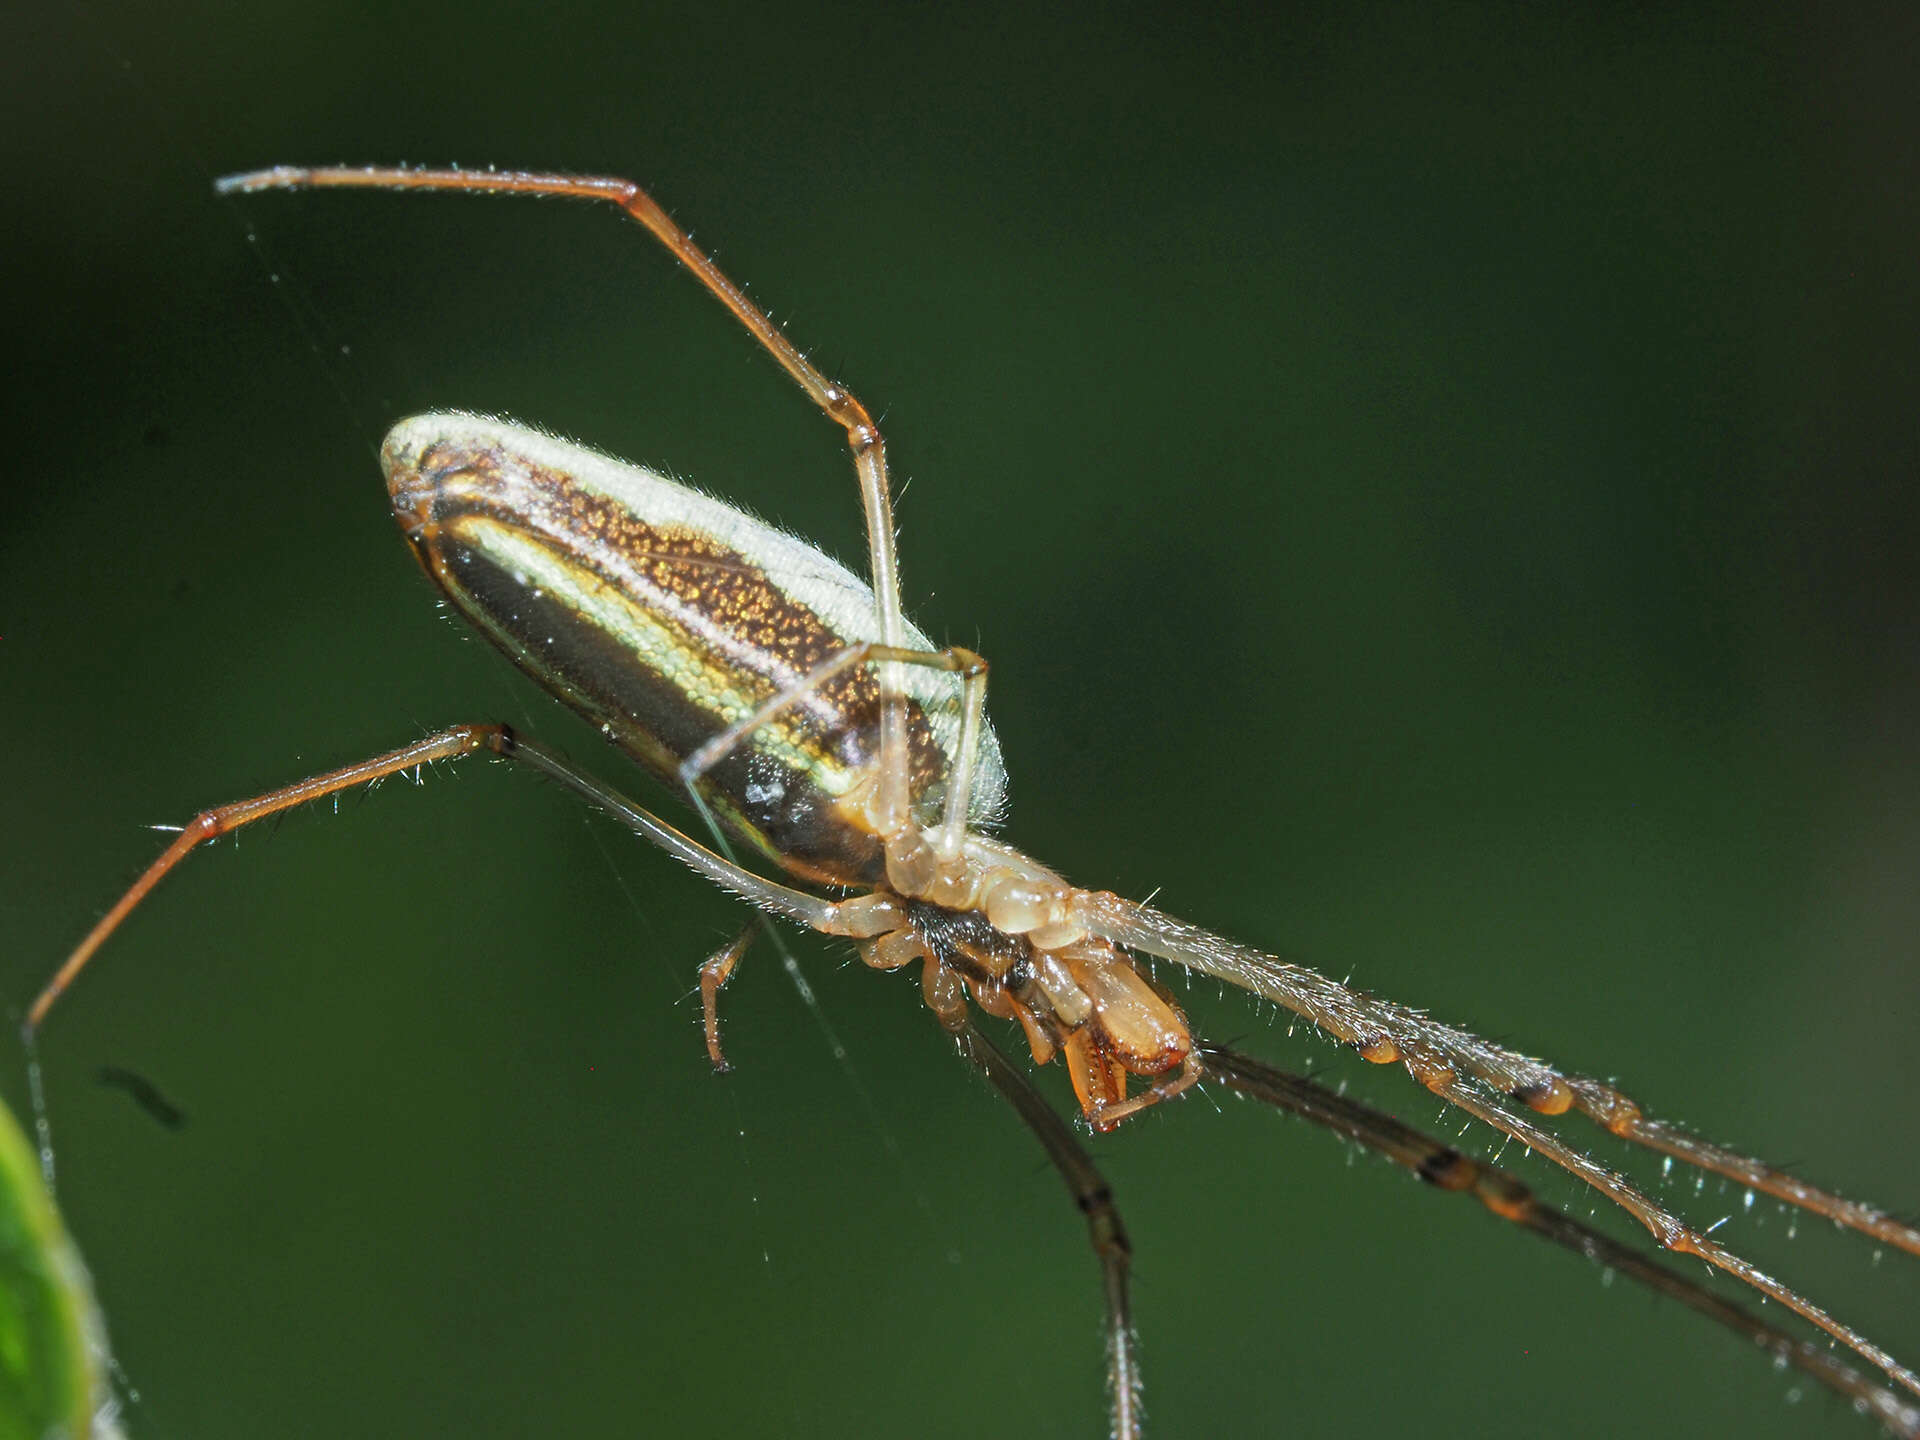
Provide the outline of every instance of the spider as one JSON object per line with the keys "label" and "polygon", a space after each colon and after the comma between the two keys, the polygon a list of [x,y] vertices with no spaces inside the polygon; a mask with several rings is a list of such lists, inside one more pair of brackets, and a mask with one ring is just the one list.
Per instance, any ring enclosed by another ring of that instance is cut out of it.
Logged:
{"label": "spider", "polygon": [[[197,815],[71,953],[27,1014],[33,1030],[109,935],[201,843],[314,800],[479,752],[531,767],[748,903],[754,916],[700,968],[703,1023],[711,1063],[724,1070],[720,993],[771,916],[850,942],[873,969],[915,971],[930,1013],[1036,1135],[1087,1219],[1106,1294],[1110,1430],[1125,1440],[1142,1434],[1140,1368],[1129,1287],[1130,1247],[1110,1190],[1075,1135],[975,1023],[976,1012],[1011,1024],[1035,1065],[1063,1064],[1087,1125],[1102,1133],[1207,1081],[1312,1120],[1544,1237],[1572,1247],[1730,1327],[1845,1396],[1896,1434],[1920,1435],[1920,1379],[1887,1352],[1597,1162],[1551,1122],[1585,1123],[1900,1248],[1920,1253],[1920,1229],[1649,1116],[1627,1094],[1109,893],[1082,888],[994,836],[1007,778],[986,712],[988,662],[970,649],[936,646],[904,617],[885,446],[874,416],[847,388],[823,375],[637,184],[615,178],[489,171],[284,166],[220,181],[223,193],[325,187],[563,196],[614,204],[660,240],[845,434],[865,514],[869,571],[864,581],[808,544],[670,479],[516,424],[457,412],[420,415],[394,425],[380,452],[395,513],[416,558],[460,615],[627,754],[684,794],[716,837],[710,849],[537,741],[499,724],[455,724],[398,749]],[[1154,958],[1216,978],[1280,1006],[1371,1064],[1400,1066],[1421,1088],[1580,1178],[1646,1228],[1662,1248],[1706,1262],[1790,1311],[1880,1373],[1872,1377],[1544,1205],[1519,1181],[1391,1118],[1195,1035],[1178,1003],[1143,963]]]}

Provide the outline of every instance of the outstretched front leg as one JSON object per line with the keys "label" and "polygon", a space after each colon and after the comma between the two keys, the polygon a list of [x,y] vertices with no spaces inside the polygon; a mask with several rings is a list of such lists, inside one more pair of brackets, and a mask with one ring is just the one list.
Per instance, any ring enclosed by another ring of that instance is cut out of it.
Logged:
{"label": "outstretched front leg", "polygon": [[862,939],[898,929],[906,920],[901,905],[881,893],[832,901],[763,878],[717,855],[543,745],[522,738],[504,724],[454,725],[398,749],[296,781],[250,798],[209,809],[194,817],[76,946],[29,1007],[24,1027],[36,1031],[60,996],[132,912],[199,846],[217,837],[324,797],[483,751],[538,770],[726,890],[765,910],[827,934]]}
{"label": "outstretched front leg", "polygon": [[[1291,964],[1108,893],[1076,892],[1072,912],[1094,935],[1220,978],[1277,1002],[1374,1063],[1401,1063],[1425,1088],[1585,1181],[1641,1223],[1663,1249],[1696,1256],[1798,1314],[1873,1365],[1903,1390],[1920,1396],[1920,1376],[1872,1341],[1726,1247],[1513,1106],[1513,1100],[1543,1115],[1563,1115],[1585,1096],[1612,1095],[1622,1116],[1640,1111],[1612,1088],[1564,1074],[1543,1063],[1402,1006],[1353,989],[1303,966]],[[1794,1204],[1918,1251],[1920,1232],[1875,1210],[1797,1182],[1789,1188],[1765,1187]],[[1772,1168],[1702,1142],[1669,1151],[1704,1167],[1739,1177],[1750,1171],[1778,1175]],[[1630,1127],[1608,1126],[1627,1139],[1645,1140]]]}
{"label": "outstretched front leg", "polygon": [[1540,1114],[1554,1117],[1575,1109],[1621,1138],[1716,1173],[1909,1252],[1920,1255],[1920,1228],[1875,1206],[1847,1199],[1770,1165],[1646,1116],[1639,1104],[1608,1083],[1559,1070],[1545,1062],[1434,1019],[1420,1011],[1354,989],[1306,967],[1279,959],[1109,893],[1076,891],[1073,910],[1093,934],[1222,979],[1283,1006],[1374,1064],[1402,1063],[1419,1082],[1439,1093],[1464,1076]]}

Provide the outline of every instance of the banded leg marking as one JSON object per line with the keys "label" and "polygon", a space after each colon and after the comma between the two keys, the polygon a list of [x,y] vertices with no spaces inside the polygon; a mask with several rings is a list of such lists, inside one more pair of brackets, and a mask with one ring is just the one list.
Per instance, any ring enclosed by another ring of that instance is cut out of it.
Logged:
{"label": "banded leg marking", "polygon": [[1087,1223],[1090,1243],[1101,1265],[1107,1315],[1108,1388],[1111,1405],[1111,1434],[1115,1440],[1141,1440],[1141,1381],[1138,1342],[1133,1326],[1130,1293],[1131,1244],[1108,1183],[1066,1124],[1007,1057],[965,1018],[956,1026],[949,1026],[961,1053],[1017,1112],[1047,1153]]}
{"label": "banded leg marking", "polygon": [[1910,1440],[1920,1436],[1920,1407],[1837,1357],[1824,1346],[1789,1333],[1702,1286],[1698,1282],[1547,1204],[1519,1179],[1493,1165],[1473,1161],[1450,1146],[1402,1122],[1300,1076],[1281,1071],[1226,1048],[1203,1043],[1195,1048],[1209,1080],[1330,1130],[1378,1154],[1439,1190],[1470,1195],[1492,1214],[1682,1304],[1765,1350],[1776,1362],[1793,1367],[1864,1409],[1893,1433]]}

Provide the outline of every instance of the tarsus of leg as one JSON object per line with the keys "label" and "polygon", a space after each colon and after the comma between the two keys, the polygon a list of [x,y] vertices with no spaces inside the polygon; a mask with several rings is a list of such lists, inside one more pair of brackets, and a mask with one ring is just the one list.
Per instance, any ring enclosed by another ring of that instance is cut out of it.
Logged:
{"label": "tarsus of leg", "polygon": [[1499,1094],[1516,1097],[1545,1114],[1576,1107],[1614,1134],[1729,1178],[1909,1252],[1920,1254],[1920,1229],[1872,1205],[1850,1200],[1740,1153],[1704,1141],[1675,1126],[1645,1118],[1636,1103],[1601,1081],[1561,1072],[1543,1062],[1435,1020],[1417,1010],[1358,991],[1314,971],[1221,938],[1201,928],[1108,893],[1081,892],[1075,911],[1094,934],[1227,981],[1297,1013],[1335,1040],[1354,1046],[1372,1061],[1400,1059],[1417,1078],[1446,1071],[1473,1076]]}
{"label": "tarsus of leg", "polygon": [[1108,1384],[1112,1409],[1111,1434],[1115,1440],[1139,1440],[1141,1429],[1141,1384],[1137,1338],[1133,1330],[1129,1286],[1131,1246],[1108,1183],[1063,1120],[998,1048],[968,1021],[951,1029],[961,1053],[1018,1113],[1046,1151],[1087,1222],[1091,1244],[1102,1266],[1108,1325]]}
{"label": "tarsus of leg", "polygon": [[1193,1052],[1208,1080],[1324,1127],[1384,1157],[1440,1190],[1470,1194],[1492,1214],[1675,1300],[1766,1350],[1770,1355],[1860,1405],[1892,1433],[1906,1440],[1920,1440],[1920,1406],[1860,1372],[1814,1342],[1793,1336],[1672,1269],[1546,1204],[1510,1172],[1475,1161],[1420,1131],[1305,1078],[1272,1067],[1227,1048],[1203,1042]]}

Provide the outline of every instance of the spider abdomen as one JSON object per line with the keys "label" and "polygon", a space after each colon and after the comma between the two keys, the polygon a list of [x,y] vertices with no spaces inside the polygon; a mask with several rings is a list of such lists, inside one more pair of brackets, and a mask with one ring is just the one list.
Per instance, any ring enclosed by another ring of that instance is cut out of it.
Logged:
{"label": "spider abdomen", "polygon": [[[805,542],[650,470],[503,421],[451,412],[412,417],[391,429],[381,452],[395,511],[421,563],[466,618],[549,691],[599,724],[608,737],[666,780],[695,752],[853,646],[881,638],[872,591],[851,572]],[[847,801],[869,780],[879,751],[880,689],[872,667],[855,664],[809,688],[718,756],[694,784],[727,828],[797,875],[825,884],[870,885],[884,877],[881,843]],[[953,675],[909,668],[905,678],[910,787],[915,813],[937,816],[958,737],[962,685]],[[998,812],[1005,783],[997,745],[988,729],[976,764],[968,814],[983,821]],[[914,629],[907,645],[931,650],[931,641]]]}

